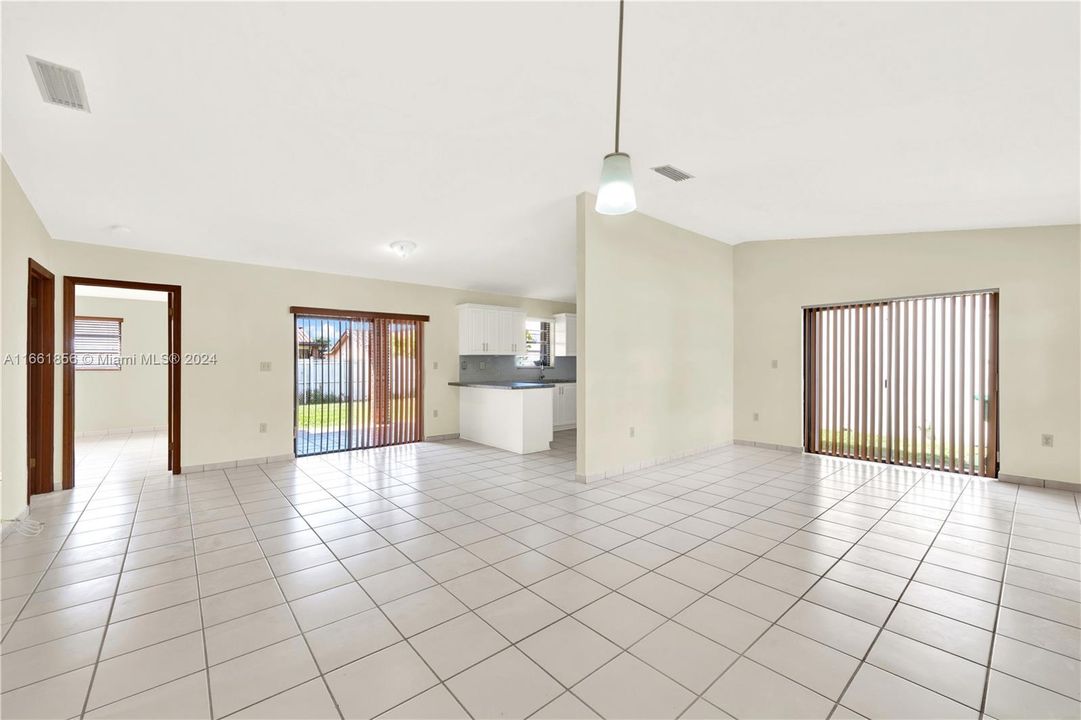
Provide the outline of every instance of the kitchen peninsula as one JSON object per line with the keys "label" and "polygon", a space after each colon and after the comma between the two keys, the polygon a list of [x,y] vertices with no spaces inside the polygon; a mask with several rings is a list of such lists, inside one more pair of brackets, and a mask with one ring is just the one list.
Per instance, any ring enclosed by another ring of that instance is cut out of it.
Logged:
{"label": "kitchen peninsula", "polygon": [[553,395],[556,384],[542,381],[482,381],[478,382],[452,382],[448,384],[460,388],[460,411],[459,434],[460,438],[521,454],[526,454],[548,450],[553,436]]}

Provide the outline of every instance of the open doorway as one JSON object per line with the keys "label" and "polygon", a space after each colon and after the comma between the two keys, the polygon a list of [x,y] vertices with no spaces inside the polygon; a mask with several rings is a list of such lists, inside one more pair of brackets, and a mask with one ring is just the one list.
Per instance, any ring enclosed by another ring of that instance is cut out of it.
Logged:
{"label": "open doorway", "polygon": [[53,274],[33,259],[29,259],[27,335],[27,501],[31,495],[52,491],[53,484],[54,353],[55,349],[54,316],[55,279]]}
{"label": "open doorway", "polygon": [[115,469],[130,475],[165,469],[180,473],[180,290],[178,286],[89,278],[67,277],[64,281],[64,353],[63,488],[73,488],[77,479],[98,482]]}

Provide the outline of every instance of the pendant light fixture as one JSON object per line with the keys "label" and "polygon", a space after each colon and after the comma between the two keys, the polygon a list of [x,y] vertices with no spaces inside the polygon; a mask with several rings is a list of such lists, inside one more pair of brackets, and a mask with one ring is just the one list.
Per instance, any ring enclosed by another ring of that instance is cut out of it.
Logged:
{"label": "pendant light fixture", "polygon": [[609,215],[620,215],[632,212],[636,209],[636,199],[629,155],[619,151],[623,37],[624,0],[619,1],[619,16],[616,99],[615,134],[615,151],[604,157],[595,208],[598,213]]}

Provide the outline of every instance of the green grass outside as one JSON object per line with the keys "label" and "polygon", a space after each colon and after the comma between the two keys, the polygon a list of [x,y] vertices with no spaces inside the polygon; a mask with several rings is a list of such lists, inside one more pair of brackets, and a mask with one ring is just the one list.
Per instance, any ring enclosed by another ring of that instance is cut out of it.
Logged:
{"label": "green grass outside", "polygon": [[[349,421],[349,403],[340,402],[302,405],[297,406],[297,427],[302,430],[315,431],[332,428],[347,428]],[[397,405],[397,418],[409,421],[413,418],[414,403],[412,398],[398,398],[392,401]],[[369,417],[369,401],[353,401],[352,418],[354,425],[363,425],[365,420]]]}
{"label": "green grass outside", "polygon": [[[922,464],[924,455],[927,455],[927,464],[931,466],[943,466],[943,457],[947,466],[953,461],[958,468],[968,464],[975,453],[975,448],[960,447],[955,449],[954,445],[949,443],[937,444],[932,438],[928,438],[926,444],[920,438],[913,442],[912,452],[917,462]],[[859,433],[849,430],[839,432],[823,430],[820,434],[820,446],[824,451],[830,449],[830,443],[836,441],[839,445],[838,450],[839,454],[854,454],[857,447],[856,443],[862,439]],[[879,456],[885,455],[888,443],[885,436],[875,435],[867,438],[870,447],[874,449]],[[904,438],[894,438],[891,448],[894,453],[904,456],[908,449]],[[956,460],[953,453],[957,453]]]}

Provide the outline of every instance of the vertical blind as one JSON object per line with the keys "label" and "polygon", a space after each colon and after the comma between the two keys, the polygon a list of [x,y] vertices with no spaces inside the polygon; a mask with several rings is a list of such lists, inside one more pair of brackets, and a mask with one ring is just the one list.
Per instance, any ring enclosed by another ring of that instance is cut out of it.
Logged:
{"label": "vertical blind", "polygon": [[422,439],[423,425],[422,399],[423,395],[422,364],[423,320],[391,317],[326,317],[297,314],[296,319],[296,395],[295,418],[296,452],[298,456],[415,442]]}
{"label": "vertical blind", "polygon": [[804,308],[804,449],[809,452],[991,477],[998,476],[998,293],[991,290],[944,295]]}
{"label": "vertical blind", "polygon": [[74,340],[73,347],[75,369],[80,370],[120,370],[122,318],[105,317],[75,316],[74,321]]}

